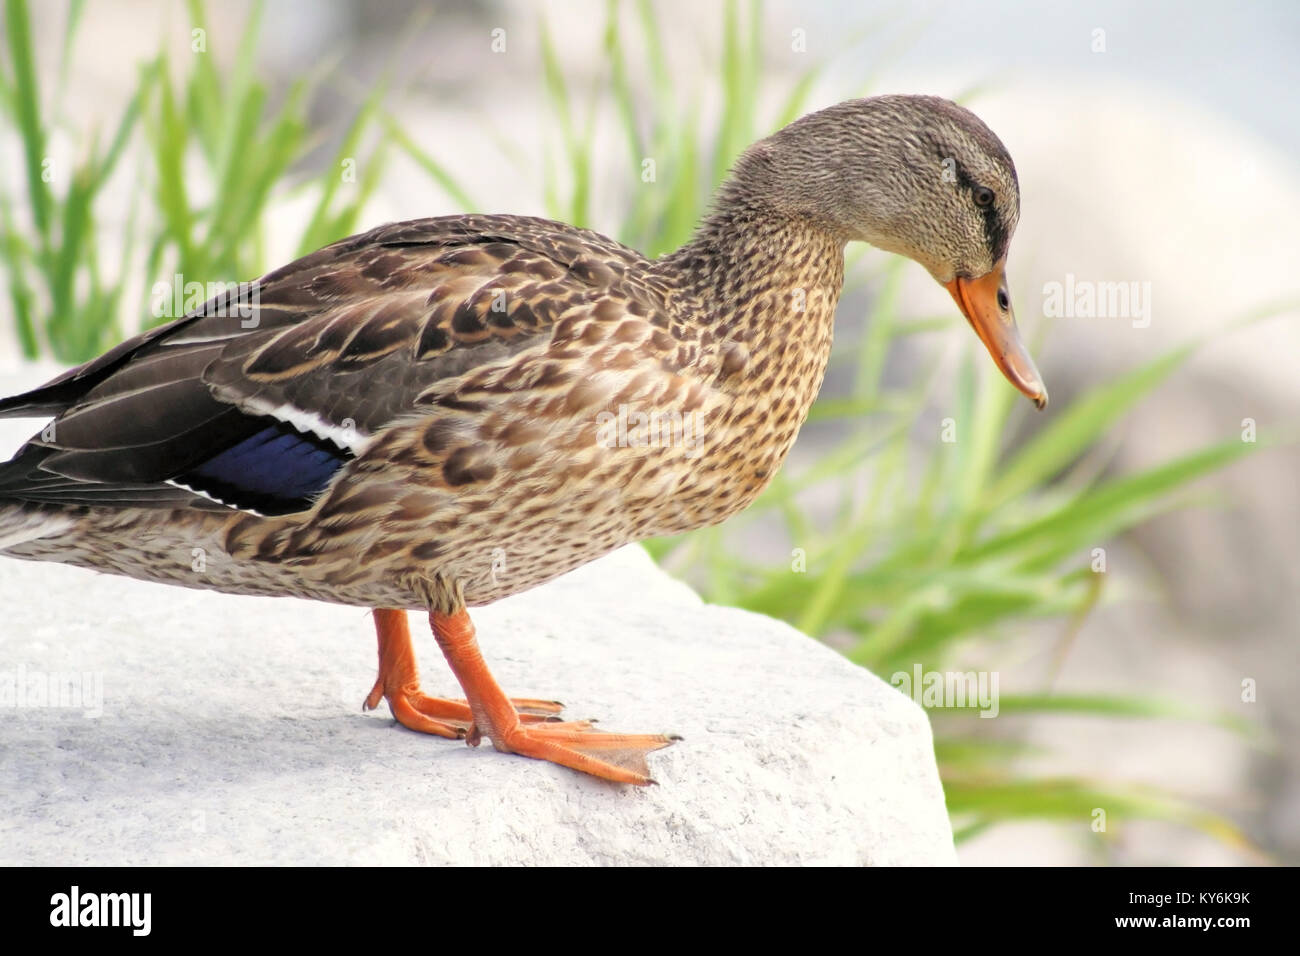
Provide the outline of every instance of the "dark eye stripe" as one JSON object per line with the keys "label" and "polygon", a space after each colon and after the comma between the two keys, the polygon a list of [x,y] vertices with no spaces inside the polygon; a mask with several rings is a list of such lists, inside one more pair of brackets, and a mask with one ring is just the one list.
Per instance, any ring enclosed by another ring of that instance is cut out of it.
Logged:
{"label": "dark eye stripe", "polygon": [[995,207],[991,204],[980,208],[983,215],[983,229],[986,243],[993,261],[997,261],[1005,256],[1009,242],[1009,235]]}
{"label": "dark eye stripe", "polygon": [[[987,205],[976,204],[983,217],[983,231],[987,247],[993,260],[997,261],[1005,256],[1009,242],[1009,236],[994,204],[991,200]],[[957,164],[955,170],[958,186],[969,193],[973,203],[975,191],[988,188],[976,183],[961,165]],[[936,148],[940,161],[951,156],[951,152],[943,148]],[[988,189],[989,195],[993,196],[992,190]]]}

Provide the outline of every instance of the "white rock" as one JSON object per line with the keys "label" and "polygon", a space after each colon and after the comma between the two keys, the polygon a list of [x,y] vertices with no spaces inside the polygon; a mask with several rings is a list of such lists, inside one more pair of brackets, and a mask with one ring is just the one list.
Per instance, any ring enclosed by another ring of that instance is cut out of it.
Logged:
{"label": "white rock", "polygon": [[[374,633],[366,611],[285,599],[250,598],[164,587],[72,568],[0,558],[0,864],[950,864],[956,861],[926,715],[900,692],[783,623],[738,610],[706,605],[634,545],[546,586],[475,612],[481,643],[497,678],[512,695],[561,698],[575,717],[600,717],[604,728],[681,733],[685,740],[650,757],[658,787],[634,788],[608,784],[553,765],[413,733],[393,723],[385,706],[368,715],[359,710],[376,672]],[[460,696],[421,618],[411,615],[428,693]],[[31,698],[30,681],[61,672],[80,674],[81,706],[41,706]],[[6,454],[38,425],[0,421],[0,451]]]}

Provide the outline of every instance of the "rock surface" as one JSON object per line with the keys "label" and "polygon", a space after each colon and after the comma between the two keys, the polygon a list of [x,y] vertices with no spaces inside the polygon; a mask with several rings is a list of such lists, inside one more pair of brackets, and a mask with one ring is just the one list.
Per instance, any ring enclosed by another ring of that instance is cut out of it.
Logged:
{"label": "rock surface", "polygon": [[[659,570],[641,549],[631,546],[551,584],[475,612],[488,663],[509,693],[563,699],[574,717],[599,716],[607,729],[680,732],[685,740],[650,757],[659,786],[641,789],[611,785],[552,765],[409,732],[393,723],[385,705],[369,715],[359,709],[376,671],[373,631],[366,611],[284,599],[245,598],[152,585],[63,566],[0,559],[0,864],[950,864],[956,861],[926,715],[895,689],[782,623],[743,611],[713,606]],[[421,620],[411,617],[429,693],[459,694]],[[68,673],[83,698],[73,707],[42,702],[38,685]],[[34,431],[32,422],[0,422],[0,454]]]}

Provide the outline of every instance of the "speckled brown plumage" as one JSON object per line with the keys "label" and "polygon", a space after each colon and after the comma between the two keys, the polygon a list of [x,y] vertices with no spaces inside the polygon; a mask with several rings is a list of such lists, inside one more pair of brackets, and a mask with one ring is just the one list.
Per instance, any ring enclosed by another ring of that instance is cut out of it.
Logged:
{"label": "speckled brown plumage", "polygon": [[[262,280],[255,330],[211,343],[247,319],[234,315],[183,321],[137,350],[139,364],[166,351],[198,353],[206,363],[201,377],[182,382],[223,402],[310,407],[341,428],[349,419],[366,444],[310,510],[270,517],[221,508],[171,486],[159,490],[160,500],[127,516],[120,507],[87,506],[88,488],[77,507],[78,541],[37,539],[9,550],[14,556],[43,557],[188,586],[420,609],[412,580],[434,572],[473,606],[534,586],[630,541],[714,523],[747,506],[780,466],[817,391],[828,355],[842,260],[830,244],[793,224],[782,225],[783,259],[767,263],[732,309],[742,277],[731,273],[718,291],[705,254],[653,263],[605,238],[547,221],[512,217],[461,217],[391,225],[329,247]],[[92,420],[121,391],[120,374],[87,391],[80,411],[55,426],[56,447],[87,473],[115,424]],[[694,425],[694,439],[630,447],[600,442],[599,417],[620,409],[678,414]],[[135,427],[143,410],[112,408],[121,430]],[[794,319],[790,335],[774,335],[770,317],[785,311]],[[311,318],[288,326],[280,318],[288,307],[310,312]],[[681,269],[691,270],[695,286],[672,280]],[[203,572],[194,571],[193,548],[204,550]],[[109,465],[105,478],[149,477],[123,474]],[[148,391],[126,397],[143,407]]]}
{"label": "speckled brown plumage", "polygon": [[[192,587],[431,612],[449,661],[465,630],[449,616],[540,584],[628,542],[717,523],[749,505],[781,466],[817,393],[829,358],[846,241],[865,240],[916,259],[949,288],[1012,381],[1037,400],[1042,387],[1013,334],[1002,266],[1019,211],[1015,171],[999,141],[974,116],[947,102],[918,96],[848,102],[805,118],[747,150],[690,244],[655,262],[595,232],[524,216],[456,216],[391,224],[335,243],[25,394],[0,403],[0,414],[52,414],[55,420],[0,469],[0,552]],[[477,722],[490,720],[466,685]],[[400,644],[392,618],[379,632]]]}

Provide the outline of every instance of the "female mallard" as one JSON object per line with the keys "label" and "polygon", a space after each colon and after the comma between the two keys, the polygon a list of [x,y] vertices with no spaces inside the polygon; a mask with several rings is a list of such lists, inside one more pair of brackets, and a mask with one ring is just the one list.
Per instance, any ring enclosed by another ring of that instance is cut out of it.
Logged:
{"label": "female mallard", "polygon": [[[53,560],[159,582],[244,594],[285,595],[375,608],[380,673],[365,706],[387,699],[397,720],[413,730],[477,741],[621,782],[649,783],[645,754],[669,744],[670,736],[603,734],[584,722],[558,722],[553,702],[506,698],[483,662],[466,609],[533,587],[634,540],[712,525],[748,506],[780,467],[819,389],[828,358],[847,241],[860,240],[915,259],[947,287],[1006,377],[1041,408],[1047,393],[1016,332],[1003,268],[1019,208],[1017,176],[1003,144],[973,113],[940,98],[889,96],[850,101],[807,116],[746,150],[690,243],[655,262],[599,234],[542,219],[506,216],[456,216],[392,224],[330,245],[22,395],[0,402],[0,415],[55,417],[0,470],[0,552],[22,559]],[[468,702],[422,695],[404,610],[423,610]]]}

